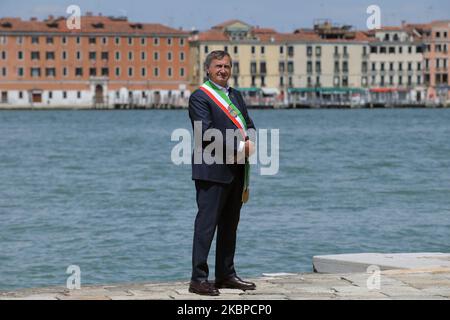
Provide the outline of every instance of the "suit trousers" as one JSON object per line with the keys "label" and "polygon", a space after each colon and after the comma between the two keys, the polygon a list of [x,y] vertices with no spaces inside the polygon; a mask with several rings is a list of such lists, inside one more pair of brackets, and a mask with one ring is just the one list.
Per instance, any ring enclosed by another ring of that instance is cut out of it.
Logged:
{"label": "suit trousers", "polygon": [[224,279],[236,275],[234,264],[234,259],[236,244],[237,229],[242,205],[242,195],[244,179],[244,165],[235,165],[235,172],[234,177],[231,183],[225,184],[201,180],[195,180],[196,192],[196,197],[198,209],[194,229],[192,260],[192,276],[191,280],[196,281],[208,280],[209,270],[207,261],[211,245],[216,230],[217,228],[216,246],[215,275],[216,279]]}

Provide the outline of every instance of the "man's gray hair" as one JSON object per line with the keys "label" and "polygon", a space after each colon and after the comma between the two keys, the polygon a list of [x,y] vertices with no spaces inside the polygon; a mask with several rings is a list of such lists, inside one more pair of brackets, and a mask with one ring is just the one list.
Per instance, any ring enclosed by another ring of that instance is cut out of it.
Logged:
{"label": "man's gray hair", "polygon": [[232,66],[232,59],[229,53],[225,51],[221,50],[217,50],[210,52],[207,56],[205,60],[204,65],[205,70],[207,70],[209,67],[212,61],[213,60],[215,59],[220,60],[227,56],[229,57],[231,66]]}

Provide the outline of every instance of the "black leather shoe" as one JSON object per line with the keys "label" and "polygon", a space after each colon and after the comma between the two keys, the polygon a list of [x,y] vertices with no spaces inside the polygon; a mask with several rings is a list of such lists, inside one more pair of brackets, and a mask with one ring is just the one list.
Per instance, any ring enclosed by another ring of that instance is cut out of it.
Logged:
{"label": "black leather shoe", "polygon": [[216,280],[215,285],[216,288],[227,288],[244,290],[254,290],[256,289],[256,285],[254,283],[242,280],[242,279],[237,276],[233,276],[231,277],[226,279],[222,279]]}
{"label": "black leather shoe", "polygon": [[206,280],[202,281],[191,281],[190,284],[189,288],[189,292],[194,293],[201,295],[217,296],[221,293],[214,287],[214,285]]}

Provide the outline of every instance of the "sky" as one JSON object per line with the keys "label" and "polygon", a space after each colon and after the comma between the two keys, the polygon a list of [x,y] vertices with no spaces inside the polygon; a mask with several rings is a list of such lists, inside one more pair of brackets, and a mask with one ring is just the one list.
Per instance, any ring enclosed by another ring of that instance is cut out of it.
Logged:
{"label": "sky", "polygon": [[0,0],[0,17],[20,17],[27,20],[31,17],[45,18],[49,15],[60,16],[68,16],[66,10],[68,6],[74,4],[79,6],[83,15],[89,11],[95,14],[101,13],[106,16],[127,16],[130,21],[137,22],[160,23],[175,28],[206,30],[212,26],[231,19],[238,19],[255,26],[275,28],[278,32],[291,32],[298,28],[311,28],[315,19],[330,19],[337,24],[349,24],[360,30],[367,29],[366,22],[370,15],[366,11],[368,6],[375,4],[381,8],[381,24],[385,26],[400,25],[402,21],[420,23],[435,20],[450,20],[450,0],[316,0],[234,0],[216,1],[194,0],[167,0],[163,1],[145,0],[40,0]]}

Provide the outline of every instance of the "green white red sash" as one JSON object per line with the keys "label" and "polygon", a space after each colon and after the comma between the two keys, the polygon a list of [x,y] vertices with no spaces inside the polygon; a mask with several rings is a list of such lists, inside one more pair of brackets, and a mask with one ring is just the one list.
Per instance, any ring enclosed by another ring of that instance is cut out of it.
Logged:
{"label": "green white red sash", "polygon": [[[210,81],[206,81],[200,88],[227,116],[235,125],[240,131],[245,142],[247,139],[247,124],[242,114],[238,108],[237,108],[226,94],[212,83]],[[245,168],[244,185],[242,198],[242,202],[247,202],[249,195],[249,176],[250,167],[249,162],[247,157],[245,160]]]}

